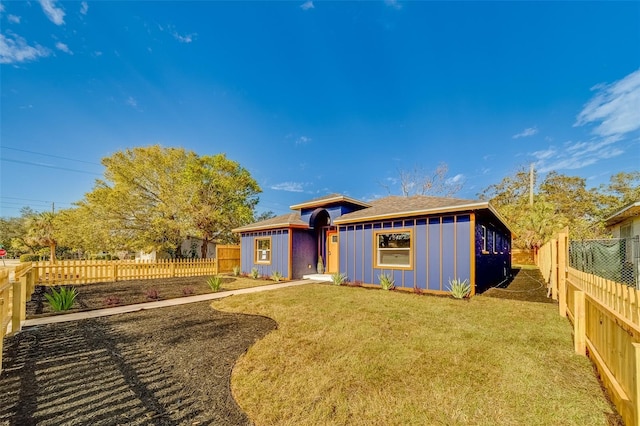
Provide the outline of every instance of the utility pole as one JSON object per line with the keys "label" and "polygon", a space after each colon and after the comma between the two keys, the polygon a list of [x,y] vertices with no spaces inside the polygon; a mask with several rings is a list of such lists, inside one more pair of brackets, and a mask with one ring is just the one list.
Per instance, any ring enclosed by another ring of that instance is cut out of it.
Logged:
{"label": "utility pole", "polygon": [[55,213],[55,202],[52,202],[52,213],[56,214]]}
{"label": "utility pole", "polygon": [[533,207],[533,200],[534,180],[534,163],[531,163],[530,168],[530,178],[529,187],[530,185],[529,192],[529,205]]}

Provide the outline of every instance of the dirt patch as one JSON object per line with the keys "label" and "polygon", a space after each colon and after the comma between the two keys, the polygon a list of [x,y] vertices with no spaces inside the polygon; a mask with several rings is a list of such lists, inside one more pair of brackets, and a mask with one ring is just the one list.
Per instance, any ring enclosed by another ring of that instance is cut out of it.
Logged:
{"label": "dirt patch", "polygon": [[[200,276],[198,277],[185,277],[96,283],[68,286],[64,287],[74,287],[79,291],[73,309],[64,312],[67,313],[121,306],[195,295],[207,294],[212,292],[207,283],[208,276]],[[27,318],[35,318],[57,314],[52,311],[44,296],[48,286],[36,286],[31,299],[27,304]],[[256,280],[245,277],[224,276],[221,291],[272,284],[271,280]],[[59,289],[60,285],[52,288]]]}
{"label": "dirt patch", "polygon": [[481,294],[484,296],[506,299],[526,301],[542,303],[556,303],[552,298],[547,297],[547,286],[542,275],[538,269],[534,268],[526,268],[521,269],[512,269],[513,278],[505,288],[495,287],[490,289]]}
{"label": "dirt patch", "polygon": [[123,424],[132,425],[242,425],[251,423],[234,401],[230,388],[230,373],[237,359],[254,343],[276,327],[276,322],[266,317],[224,313],[213,310],[208,302],[190,304],[89,320],[45,325],[27,329],[5,340],[4,369],[0,379],[0,425],[63,425],[80,424],[113,425]]}

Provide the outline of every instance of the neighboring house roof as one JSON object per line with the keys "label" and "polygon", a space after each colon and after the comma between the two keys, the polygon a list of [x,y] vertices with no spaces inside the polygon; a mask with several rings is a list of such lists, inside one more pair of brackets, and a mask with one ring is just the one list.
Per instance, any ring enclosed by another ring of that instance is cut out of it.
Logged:
{"label": "neighboring house roof", "polygon": [[635,202],[627,205],[609,217],[604,220],[605,226],[610,227],[623,221],[629,218],[634,217],[640,216],[640,200]]}
{"label": "neighboring house roof", "polygon": [[348,203],[364,207],[370,207],[371,204],[360,201],[340,194],[336,193],[310,200],[306,202],[290,206],[291,210],[298,210],[303,208],[307,208],[320,207],[325,206],[329,204],[341,203]]}
{"label": "neighboring house roof", "polygon": [[244,232],[267,229],[280,228],[302,228],[309,229],[309,224],[300,219],[300,214],[296,212],[286,214],[282,215],[233,229],[232,232]]}
{"label": "neighboring house roof", "polygon": [[402,196],[391,196],[372,201],[370,208],[365,209],[346,214],[333,221],[340,224],[344,223],[359,222],[366,220],[382,219],[398,217],[403,217],[427,214],[442,213],[485,208],[489,208],[488,202],[464,199],[448,198],[416,195],[408,197]]}

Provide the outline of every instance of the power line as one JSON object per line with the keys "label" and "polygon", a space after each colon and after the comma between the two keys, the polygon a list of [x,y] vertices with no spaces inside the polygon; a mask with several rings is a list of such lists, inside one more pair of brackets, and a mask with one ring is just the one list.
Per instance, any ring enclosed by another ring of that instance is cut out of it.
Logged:
{"label": "power line", "polygon": [[39,155],[55,158],[78,162],[84,163],[88,164],[101,166],[102,165],[98,163],[75,159],[67,157],[60,156],[44,153],[33,151],[3,146],[0,148],[9,150],[22,152]]}
{"label": "power line", "polygon": [[9,162],[34,166],[54,169],[67,171],[80,173],[99,176],[102,176],[102,174],[81,170],[67,168],[38,163],[31,162],[12,159],[2,157],[0,160],[4,161]]}

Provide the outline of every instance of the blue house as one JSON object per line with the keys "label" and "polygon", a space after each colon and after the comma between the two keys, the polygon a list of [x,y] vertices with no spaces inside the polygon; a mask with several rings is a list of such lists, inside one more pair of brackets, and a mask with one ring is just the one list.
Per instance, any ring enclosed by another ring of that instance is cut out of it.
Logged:
{"label": "blue house", "polygon": [[509,279],[511,267],[511,231],[498,213],[488,202],[462,199],[422,196],[405,197],[389,196],[366,203],[337,193],[291,206],[293,212],[232,230],[241,236],[241,270],[247,273],[255,268],[263,275],[270,275],[276,271],[289,279],[299,279],[306,275],[315,274],[319,258],[325,266],[325,274],[346,273],[348,281],[369,285],[379,285],[379,275],[384,274],[391,275],[395,281],[396,288],[437,293],[448,292],[449,281],[454,279],[469,280],[473,294],[497,285]]}

